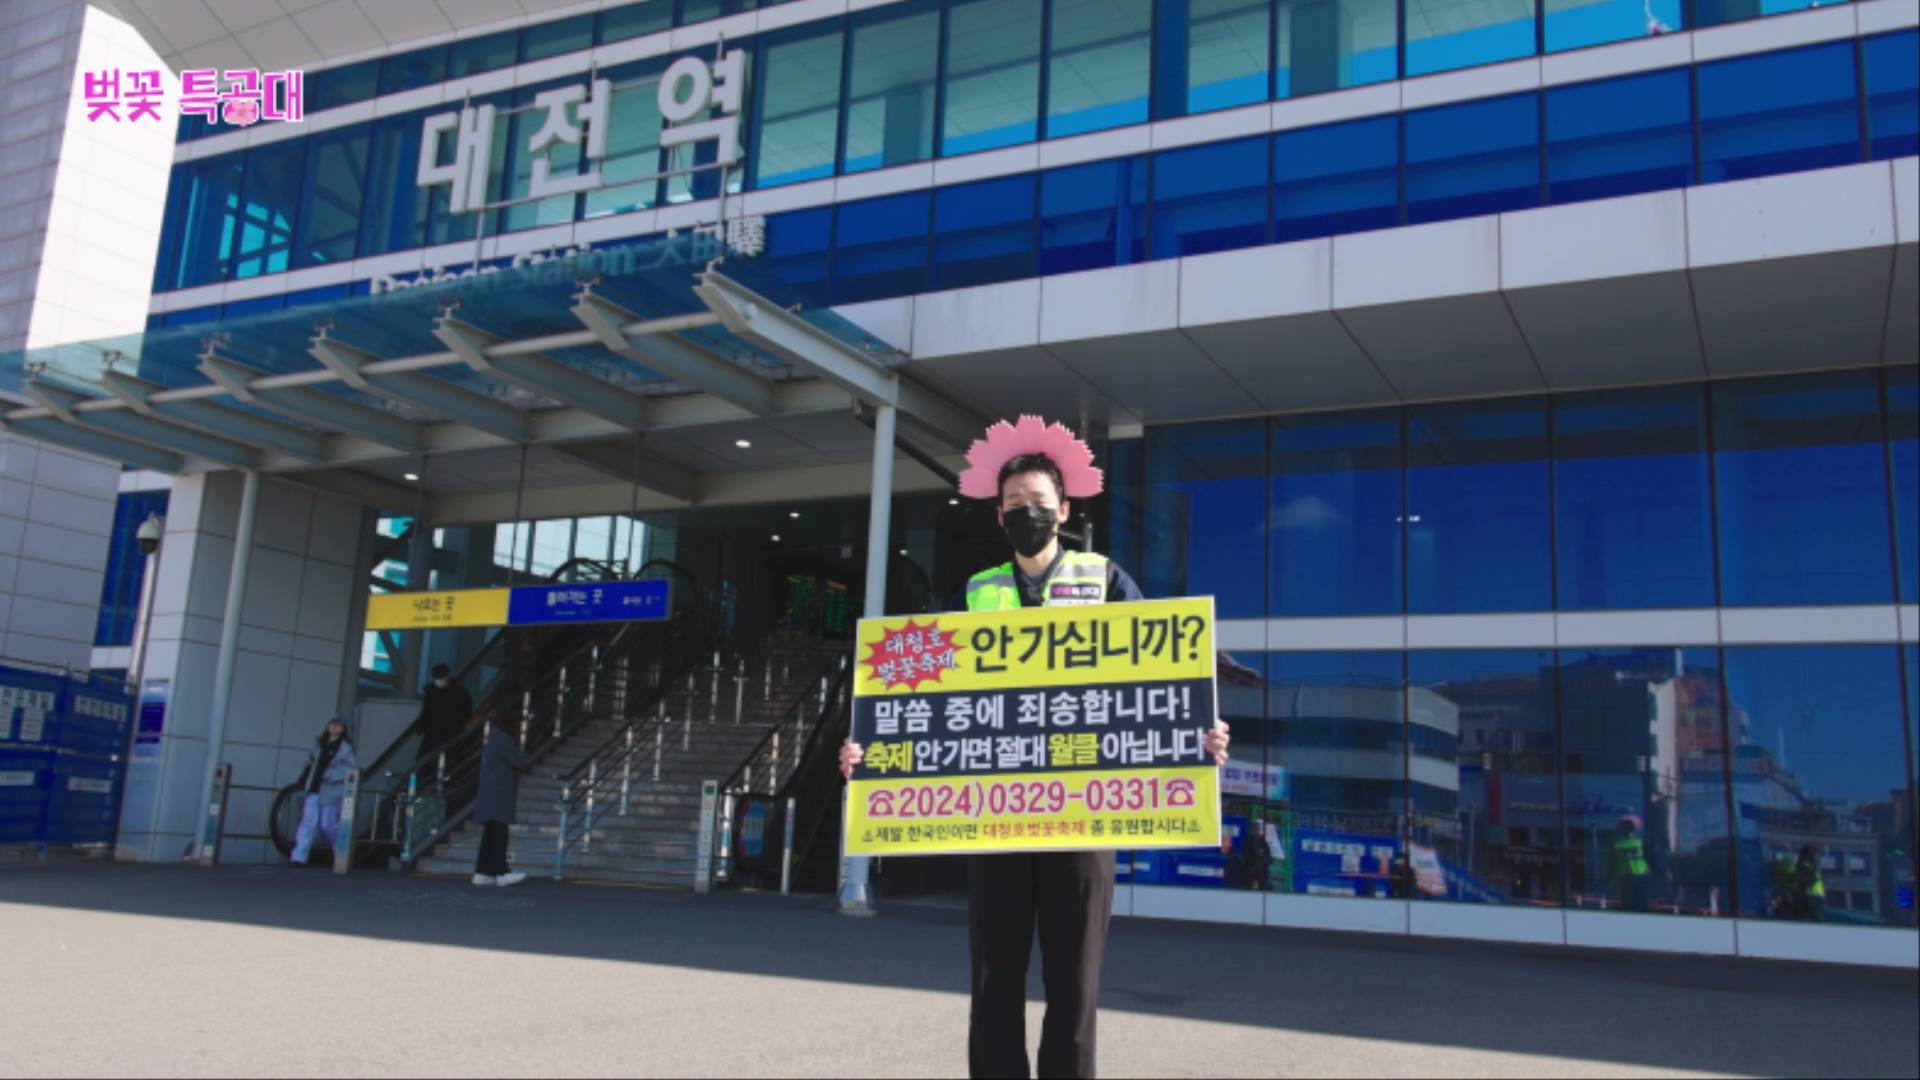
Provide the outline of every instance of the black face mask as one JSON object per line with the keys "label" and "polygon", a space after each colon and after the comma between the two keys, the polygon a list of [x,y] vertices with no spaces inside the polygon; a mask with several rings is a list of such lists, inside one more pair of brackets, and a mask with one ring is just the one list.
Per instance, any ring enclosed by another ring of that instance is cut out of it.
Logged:
{"label": "black face mask", "polygon": [[1003,514],[1003,530],[1016,552],[1025,557],[1034,557],[1043,551],[1053,539],[1059,524],[1056,509],[1042,506],[1029,506],[1005,510]]}

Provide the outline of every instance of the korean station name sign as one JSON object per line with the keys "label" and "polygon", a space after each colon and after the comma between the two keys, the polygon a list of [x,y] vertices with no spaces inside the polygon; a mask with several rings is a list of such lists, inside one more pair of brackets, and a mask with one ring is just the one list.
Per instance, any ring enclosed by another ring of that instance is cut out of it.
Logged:
{"label": "korean station name sign", "polygon": [[1214,847],[1220,843],[1219,770],[1204,751],[1205,735],[1215,720],[1217,696],[1213,600],[1205,598],[860,620],[852,736],[865,750],[848,786],[845,851],[857,855],[957,854],[1014,851]]}
{"label": "korean station name sign", "polygon": [[671,614],[671,581],[665,578],[634,581],[543,585],[508,588],[399,593],[370,596],[365,629],[397,631],[475,627],[664,620]]}
{"label": "korean station name sign", "polygon": [[[602,169],[611,125],[612,81],[596,78],[589,83],[551,89],[537,94],[530,108],[543,112],[543,119],[528,138],[526,149],[530,162],[528,198],[536,199],[597,189],[606,183]],[[714,169],[737,164],[741,148],[739,129],[745,79],[745,52],[735,48],[711,64],[698,56],[681,57],[667,69],[657,87],[657,104],[663,124],[659,142],[663,150],[710,141],[718,143]],[[415,182],[422,190],[448,185],[450,213],[461,214],[486,209],[497,107],[487,104],[430,116],[424,120]],[[547,154],[560,143],[579,147],[590,168],[574,175],[554,176]],[[452,133],[453,161],[441,161],[441,135]],[[708,120],[694,119],[711,106],[717,114]]]}

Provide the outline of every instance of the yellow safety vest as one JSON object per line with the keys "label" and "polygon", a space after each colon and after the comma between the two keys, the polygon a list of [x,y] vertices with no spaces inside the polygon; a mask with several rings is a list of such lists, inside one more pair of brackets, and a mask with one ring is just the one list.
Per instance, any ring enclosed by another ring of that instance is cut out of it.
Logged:
{"label": "yellow safety vest", "polygon": [[[1043,586],[1043,606],[1078,606],[1105,603],[1110,564],[1106,556],[1093,553],[1064,551]],[[977,573],[969,579],[966,589],[967,611],[1015,610],[1022,607],[1014,563],[1009,562]]]}

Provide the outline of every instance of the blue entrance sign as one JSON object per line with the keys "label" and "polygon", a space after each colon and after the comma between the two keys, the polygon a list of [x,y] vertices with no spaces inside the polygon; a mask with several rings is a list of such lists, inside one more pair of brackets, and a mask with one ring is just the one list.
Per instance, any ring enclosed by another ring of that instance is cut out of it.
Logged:
{"label": "blue entrance sign", "polygon": [[626,621],[665,620],[671,613],[671,580],[662,578],[633,581],[516,587],[511,592],[508,611],[508,625],[518,626],[549,623],[580,623]]}

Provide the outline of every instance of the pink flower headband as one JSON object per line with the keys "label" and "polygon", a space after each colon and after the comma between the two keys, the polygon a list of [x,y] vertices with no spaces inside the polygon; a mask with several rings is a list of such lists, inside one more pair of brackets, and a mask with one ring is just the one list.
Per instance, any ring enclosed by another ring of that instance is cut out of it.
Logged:
{"label": "pink flower headband", "polygon": [[1015,425],[1000,420],[988,428],[984,438],[975,440],[967,454],[968,468],[959,476],[959,493],[965,497],[983,499],[999,499],[999,471],[1006,462],[1022,455],[1043,454],[1061,471],[1064,498],[1084,498],[1098,495],[1103,489],[1103,472],[1095,466],[1092,450],[1059,422],[1047,423],[1039,416],[1021,415]]}

